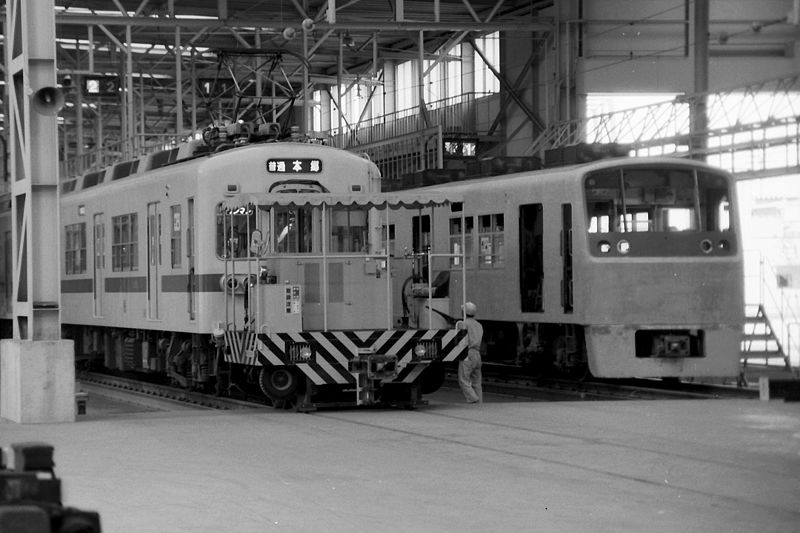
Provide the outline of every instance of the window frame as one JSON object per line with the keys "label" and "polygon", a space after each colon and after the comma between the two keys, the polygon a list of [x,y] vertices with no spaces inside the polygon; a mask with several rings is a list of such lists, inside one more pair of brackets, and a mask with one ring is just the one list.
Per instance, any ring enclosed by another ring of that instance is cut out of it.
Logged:
{"label": "window frame", "polygon": [[138,214],[134,212],[112,217],[112,272],[138,271]]}

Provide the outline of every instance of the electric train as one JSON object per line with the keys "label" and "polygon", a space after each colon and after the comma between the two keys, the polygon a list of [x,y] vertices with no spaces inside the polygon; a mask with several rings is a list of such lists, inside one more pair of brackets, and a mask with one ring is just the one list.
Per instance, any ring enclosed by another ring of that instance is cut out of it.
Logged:
{"label": "electric train", "polygon": [[[60,202],[61,229],[61,319],[64,337],[75,339],[76,357],[81,364],[163,378],[183,387],[216,390],[221,394],[260,389],[274,405],[311,409],[328,405],[421,405],[423,395],[437,390],[444,379],[444,366],[466,356],[465,332],[451,326],[436,328],[403,322],[391,313],[415,257],[392,257],[385,251],[389,221],[396,212],[409,208],[444,209],[452,202],[446,195],[380,194],[380,172],[368,158],[316,143],[279,141],[269,137],[260,142],[249,142],[255,135],[234,125],[223,142],[196,141],[102,169],[62,183]],[[10,216],[4,215],[1,235],[8,235]]]}
{"label": "electric train", "polygon": [[[443,322],[455,320],[462,301],[460,287],[467,282],[467,299],[478,305],[478,318],[484,326],[484,360],[542,372],[608,378],[677,378],[732,377],[738,375],[744,309],[742,248],[737,218],[735,182],[727,172],[687,158],[607,158],[585,164],[447,183],[414,190],[421,194],[454,194],[464,199],[451,205],[447,221],[430,230],[434,215],[420,212],[408,216],[392,231],[407,238],[403,246],[413,247],[418,241],[438,252],[451,252],[448,266],[430,276],[444,281],[439,294],[448,298],[433,304]],[[403,300],[411,314],[428,306],[417,297],[425,278],[417,278],[407,284]]]}

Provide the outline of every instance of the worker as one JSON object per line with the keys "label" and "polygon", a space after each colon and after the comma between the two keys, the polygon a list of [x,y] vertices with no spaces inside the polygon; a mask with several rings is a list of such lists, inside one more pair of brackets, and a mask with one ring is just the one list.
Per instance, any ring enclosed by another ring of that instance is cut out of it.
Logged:
{"label": "worker", "polygon": [[482,403],[483,399],[482,388],[482,378],[480,349],[483,333],[483,326],[474,318],[478,307],[470,301],[461,306],[466,319],[458,322],[457,328],[467,330],[468,342],[468,353],[466,358],[460,361],[458,375],[459,384],[464,395],[467,403]]}

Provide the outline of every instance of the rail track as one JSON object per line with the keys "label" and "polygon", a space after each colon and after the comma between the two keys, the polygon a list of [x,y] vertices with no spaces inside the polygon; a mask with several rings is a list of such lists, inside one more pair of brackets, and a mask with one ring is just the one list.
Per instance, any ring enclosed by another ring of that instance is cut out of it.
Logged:
{"label": "rail track", "polygon": [[[613,380],[595,379],[577,380],[573,379],[533,376],[522,374],[516,368],[512,369],[503,365],[490,364],[484,364],[484,388],[486,392],[544,400],[650,400],[677,399],[758,398],[758,389],[742,388],[731,385],[700,383],[675,380],[643,379],[619,379]],[[448,373],[448,385],[457,387],[457,375]]]}
{"label": "rail track", "polygon": [[263,408],[268,405],[266,401],[258,402],[253,399],[248,399],[246,395],[241,399],[185,389],[160,383],[154,383],[133,378],[95,372],[78,372],[77,379],[82,383],[98,386],[108,391],[118,391],[122,393],[134,394],[178,403],[211,409],[223,410]]}
{"label": "rail track", "polygon": [[[678,381],[646,380],[574,380],[527,376],[490,364],[484,366],[484,393],[536,401],[604,401],[686,399],[758,398],[758,390],[728,386],[690,383]],[[270,405],[268,401],[257,396],[240,393],[238,397],[222,396],[206,392],[185,389],[161,383],[153,383],[132,377],[85,371],[78,374],[79,382],[102,388],[107,393],[133,394],[141,397],[201,408],[225,410],[263,408]],[[458,389],[456,372],[448,372],[444,387]]]}

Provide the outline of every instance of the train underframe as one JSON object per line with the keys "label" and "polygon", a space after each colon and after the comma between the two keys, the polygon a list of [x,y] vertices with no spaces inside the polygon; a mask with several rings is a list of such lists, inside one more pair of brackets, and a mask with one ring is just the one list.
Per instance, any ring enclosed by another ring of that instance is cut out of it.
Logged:
{"label": "train underframe", "polygon": [[[689,378],[728,375],[735,376],[738,363],[738,328],[733,325],[707,325],[703,327],[673,326],[590,326],[578,324],[521,323],[486,320],[481,321],[484,327],[483,351],[485,362],[505,365],[535,376],[562,377],[573,379],[586,379],[593,376],[592,368],[597,364],[601,370],[595,377]],[[589,363],[591,346],[595,346],[594,364]]]}
{"label": "train underframe", "polygon": [[[321,407],[335,407],[361,405],[381,405],[411,408],[428,403],[422,396],[437,391],[445,381],[446,367],[457,363],[431,360],[399,364],[396,357],[368,353],[354,355],[347,369],[341,368],[342,374],[349,372],[354,378],[345,384],[320,384],[307,377],[298,365],[248,364],[229,362],[231,345],[224,339],[213,335],[135,329],[72,325],[63,325],[63,336],[75,343],[76,365],[79,370],[115,373],[186,389],[233,397],[266,399],[273,407],[309,411]],[[414,379],[398,379],[404,374]]]}
{"label": "train underframe", "polygon": [[75,342],[75,359],[78,369],[99,370],[150,376],[155,380],[188,389],[210,392],[218,387],[220,368],[219,348],[211,335],[150,330],[72,325],[63,325],[63,337]]}
{"label": "train underframe", "polygon": [[523,371],[538,376],[552,376],[582,379],[590,376],[585,341],[585,329],[582,325],[523,322],[487,321],[480,321],[484,327],[484,362],[501,364],[519,368]]}

